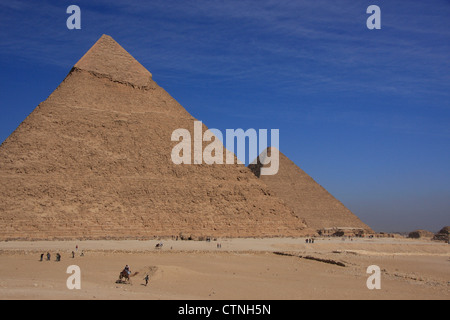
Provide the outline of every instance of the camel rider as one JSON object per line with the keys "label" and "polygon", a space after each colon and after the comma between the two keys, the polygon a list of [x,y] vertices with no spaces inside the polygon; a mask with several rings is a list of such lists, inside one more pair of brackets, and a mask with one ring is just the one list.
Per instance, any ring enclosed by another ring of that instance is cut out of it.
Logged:
{"label": "camel rider", "polygon": [[129,276],[131,273],[131,271],[129,266],[127,264],[124,269],[124,270]]}

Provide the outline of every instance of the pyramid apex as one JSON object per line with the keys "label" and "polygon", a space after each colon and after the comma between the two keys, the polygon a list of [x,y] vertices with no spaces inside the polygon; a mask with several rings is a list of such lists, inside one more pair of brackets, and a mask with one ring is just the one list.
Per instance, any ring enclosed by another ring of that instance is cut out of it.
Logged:
{"label": "pyramid apex", "polygon": [[[269,146],[261,152],[258,156],[257,161],[260,162],[262,158],[263,159],[268,156],[270,157],[274,154],[272,153],[277,153],[280,155],[286,157],[282,153],[278,148],[273,146]],[[263,166],[264,168],[264,165]]]}
{"label": "pyramid apex", "polygon": [[75,65],[74,68],[87,71],[99,75],[107,77],[114,81],[130,84],[137,87],[146,87],[152,79],[152,74],[144,67],[110,36],[105,34],[103,34],[97,41]]}
{"label": "pyramid apex", "polygon": [[273,146],[270,146],[266,148],[267,153],[276,152],[281,153],[281,152],[278,148]]}

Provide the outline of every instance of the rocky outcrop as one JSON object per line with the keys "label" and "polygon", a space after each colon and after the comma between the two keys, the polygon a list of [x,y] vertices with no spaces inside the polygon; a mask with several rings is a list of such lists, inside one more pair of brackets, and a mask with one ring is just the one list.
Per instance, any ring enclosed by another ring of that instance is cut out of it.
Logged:
{"label": "rocky outcrop", "polygon": [[408,238],[417,239],[430,239],[435,235],[431,232],[426,230],[416,230],[414,231],[413,231],[408,234]]}
{"label": "rocky outcrop", "polygon": [[448,243],[449,242],[449,238],[450,228],[449,226],[447,226],[443,228],[437,233],[433,236],[433,240],[439,241],[443,241]]}

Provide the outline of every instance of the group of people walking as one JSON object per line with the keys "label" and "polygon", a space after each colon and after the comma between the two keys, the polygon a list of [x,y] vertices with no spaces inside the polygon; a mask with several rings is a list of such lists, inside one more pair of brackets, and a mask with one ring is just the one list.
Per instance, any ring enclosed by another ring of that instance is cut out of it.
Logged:
{"label": "group of people walking", "polygon": [[[46,261],[51,261],[51,256],[50,252],[45,253],[47,254],[42,253],[40,256],[40,261],[44,261],[44,257],[46,257]],[[60,262],[61,260],[61,255],[58,251],[58,253],[56,253],[56,260],[54,261]],[[75,258],[75,252],[76,251],[78,251],[78,246],[77,244],[74,252],[73,250],[72,253],[72,258]],[[82,251],[80,255],[80,256],[84,256],[84,252]]]}
{"label": "group of people walking", "polygon": [[[61,257],[60,253],[56,253],[56,260],[57,262],[61,261]],[[46,261],[50,261],[51,259],[51,254],[48,252],[47,251],[46,257]],[[40,256],[40,261],[43,261],[44,259],[44,254],[43,252]]]}

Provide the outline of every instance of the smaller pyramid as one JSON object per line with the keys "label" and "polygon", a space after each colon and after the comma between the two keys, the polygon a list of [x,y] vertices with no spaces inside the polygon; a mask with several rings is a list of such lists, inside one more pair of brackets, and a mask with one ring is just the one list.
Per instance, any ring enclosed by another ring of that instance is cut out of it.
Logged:
{"label": "smaller pyramid", "polygon": [[304,219],[308,227],[314,229],[323,234],[352,234],[373,233],[372,229],[364,223],[338,200],[287,157],[276,149],[272,147],[266,151],[269,155],[275,150],[279,152],[279,169],[277,174],[273,175],[261,175],[261,168],[265,167],[263,166],[258,156],[257,164],[250,164],[249,167],[257,177],[261,179],[270,189],[273,193],[284,201],[295,213],[300,218]]}

